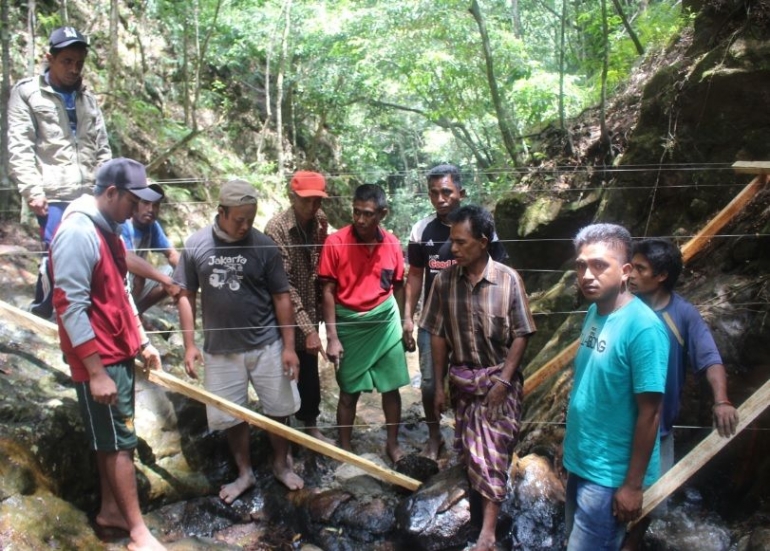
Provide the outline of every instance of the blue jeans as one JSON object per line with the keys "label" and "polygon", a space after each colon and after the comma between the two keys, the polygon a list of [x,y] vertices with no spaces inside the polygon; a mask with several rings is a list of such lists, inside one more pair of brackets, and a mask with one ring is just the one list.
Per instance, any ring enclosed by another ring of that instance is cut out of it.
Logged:
{"label": "blue jeans", "polygon": [[567,551],[617,551],[621,547],[625,533],[625,524],[617,522],[612,513],[612,507],[613,497],[617,489],[599,485],[570,473],[567,482],[565,510],[565,521],[568,540]]}

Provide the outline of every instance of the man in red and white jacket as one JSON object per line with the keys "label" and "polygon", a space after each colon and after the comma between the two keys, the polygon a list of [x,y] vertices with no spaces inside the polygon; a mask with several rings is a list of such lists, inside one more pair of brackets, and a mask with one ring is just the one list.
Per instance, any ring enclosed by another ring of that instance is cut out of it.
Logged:
{"label": "man in red and white jacket", "polygon": [[134,359],[140,352],[147,367],[160,368],[160,356],[145,335],[126,285],[126,251],[120,236],[122,223],[133,214],[140,200],[155,201],[160,196],[147,187],[144,165],[130,159],[118,158],[104,163],[97,172],[94,196],[85,195],[72,202],[65,212],[51,245],[51,265],[54,282],[53,300],[59,331],[61,347],[72,374],[90,447],[96,452],[101,492],[101,506],[94,522],[99,526],[125,529],[129,532],[133,549],[158,550],[165,549],[150,532],[142,518],[137,492],[133,456],[137,441],[134,425]]}

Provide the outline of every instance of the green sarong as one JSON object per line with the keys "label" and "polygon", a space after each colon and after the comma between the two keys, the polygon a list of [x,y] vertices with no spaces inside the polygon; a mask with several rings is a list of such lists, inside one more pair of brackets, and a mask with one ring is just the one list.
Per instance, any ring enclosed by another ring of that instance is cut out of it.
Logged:
{"label": "green sarong", "polygon": [[362,392],[370,392],[374,389],[381,393],[392,391],[410,383],[402,337],[402,330],[399,312],[395,299],[392,294],[387,300],[368,312],[356,312],[339,305],[335,306],[337,333],[344,350],[336,378],[341,390],[350,394]]}

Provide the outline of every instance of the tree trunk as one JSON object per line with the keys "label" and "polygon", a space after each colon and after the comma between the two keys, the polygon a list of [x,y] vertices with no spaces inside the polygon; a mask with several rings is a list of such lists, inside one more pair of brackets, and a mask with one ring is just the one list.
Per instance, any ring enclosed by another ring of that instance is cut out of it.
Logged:
{"label": "tree trunk", "polygon": [[519,5],[519,0],[511,0],[511,16],[513,32],[515,37],[521,39],[523,38],[524,34]]}
{"label": "tree trunk", "polygon": [[624,26],[636,48],[638,55],[644,55],[644,48],[635,32],[631,26],[618,0],[612,0],[614,6],[621,19]]}
{"label": "tree trunk", "polygon": [[286,0],[284,4],[284,26],[281,45],[281,55],[279,61],[276,86],[276,129],[278,145],[278,174],[283,179],[285,158],[283,143],[283,115],[284,83],[285,74],[287,66],[289,32],[291,23],[291,14],[292,0]]}
{"label": "tree trunk", "polygon": [[204,64],[207,53],[209,43],[212,35],[216,27],[220,10],[222,4],[222,0],[218,0],[215,8],[215,12],[213,18],[208,24],[208,30],[201,45],[199,32],[200,28],[200,15],[196,9],[195,24],[196,50],[195,79],[194,94],[192,104],[192,129],[197,130],[197,105],[200,99],[201,79],[201,71]]}
{"label": "tree trunk", "polygon": [[609,32],[607,18],[606,0],[601,0],[602,22],[603,56],[602,64],[601,85],[600,116],[600,149],[603,159],[612,158],[611,138],[606,123],[606,103],[607,89],[606,91],[609,60]]}
{"label": "tree trunk", "polygon": [[[2,52],[2,82],[0,88],[0,104],[7,106],[10,93],[10,41],[9,18],[9,0],[0,0],[0,40]],[[8,116],[7,109],[3,108],[0,112],[0,212],[4,213],[11,210],[10,182],[9,175],[8,134]]]}
{"label": "tree trunk", "polygon": [[34,76],[36,72],[37,61],[36,58],[35,38],[36,0],[28,0],[27,32],[28,38],[27,76]]}
{"label": "tree trunk", "polygon": [[189,25],[187,13],[186,9],[182,8],[183,33],[182,48],[182,70],[183,92],[183,105],[185,126],[190,127],[191,117],[189,85]]}
{"label": "tree trunk", "polygon": [[108,91],[114,95],[117,85],[116,80],[119,74],[119,52],[118,48],[119,44],[118,35],[118,21],[119,15],[118,0],[110,0],[110,12],[109,19],[110,39],[108,82]]}
{"label": "tree trunk", "polygon": [[483,54],[486,64],[487,81],[498,121],[498,125],[506,151],[515,166],[519,166],[523,163],[519,155],[514,132],[515,120],[503,102],[498,89],[490,43],[485,23],[477,0],[472,0],[470,11],[477,23],[482,43]]}
{"label": "tree trunk", "polygon": [[571,132],[566,127],[565,121],[564,88],[564,81],[566,69],[565,64],[566,38],[567,10],[567,0],[562,0],[562,7],[560,19],[560,36],[559,40],[560,44],[559,57],[559,106],[560,128],[564,141],[565,139],[564,150],[565,154],[571,157],[574,153],[574,145],[571,136]]}

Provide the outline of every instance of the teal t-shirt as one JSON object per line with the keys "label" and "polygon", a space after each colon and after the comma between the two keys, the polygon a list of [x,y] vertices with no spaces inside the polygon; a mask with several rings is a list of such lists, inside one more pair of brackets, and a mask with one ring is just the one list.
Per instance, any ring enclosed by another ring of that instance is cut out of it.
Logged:
{"label": "teal t-shirt", "polygon": [[[634,394],[648,392],[664,393],[669,349],[669,342],[663,322],[639,299],[635,297],[632,301],[613,313],[605,316],[599,315],[595,305],[590,306],[584,322],[580,339],[580,347],[574,362],[575,369],[573,386],[568,407],[566,435],[564,442],[564,465],[568,471],[602,486],[617,488],[623,484],[631,456],[633,438],[638,411]],[[651,484],[659,477],[659,439],[657,439],[644,479],[644,487]]]}

